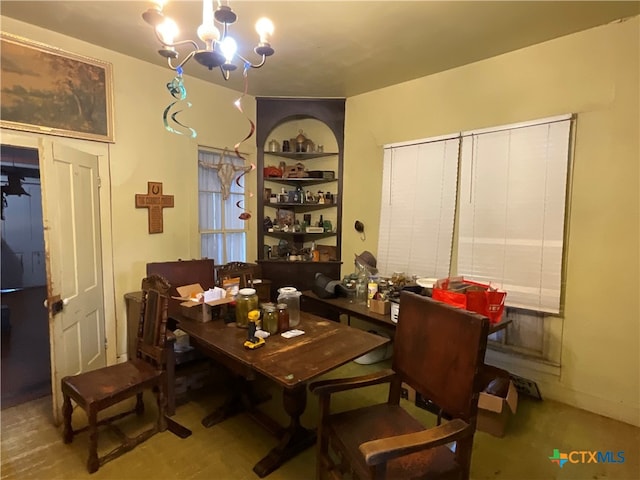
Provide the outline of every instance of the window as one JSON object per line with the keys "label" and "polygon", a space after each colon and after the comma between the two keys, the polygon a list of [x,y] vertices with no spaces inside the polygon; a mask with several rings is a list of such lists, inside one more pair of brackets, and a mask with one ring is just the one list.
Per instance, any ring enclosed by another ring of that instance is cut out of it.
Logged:
{"label": "window", "polygon": [[569,149],[570,118],[565,116],[528,124],[513,125],[502,128],[464,133],[461,160],[457,273],[473,280],[488,282],[507,291],[507,305],[540,312],[559,313],[562,275],[565,206]]}
{"label": "window", "polygon": [[238,218],[242,211],[238,206],[242,206],[245,199],[244,188],[239,186],[236,182],[237,177],[242,174],[244,166],[242,159],[227,152],[218,152],[200,148],[198,154],[199,168],[198,172],[199,190],[199,231],[201,239],[201,256],[215,260],[215,264],[223,264],[233,261],[246,262],[246,222]]}
{"label": "window", "polygon": [[396,144],[385,147],[384,157],[381,211],[377,265],[383,275],[390,276],[394,272],[403,272],[420,276],[441,278],[449,276],[454,223],[458,161],[459,138],[440,138],[409,144]]}
{"label": "window", "polygon": [[[508,292],[506,303],[510,306],[539,312],[556,313],[560,312],[565,214],[571,116],[567,115],[531,122],[468,132],[442,137],[385,146],[378,258],[379,269],[384,276],[398,270],[421,276],[441,278],[453,274],[501,287]],[[452,243],[457,244],[456,271],[450,271]],[[457,243],[452,241],[456,213],[458,217]],[[459,195],[456,204],[459,179]]]}

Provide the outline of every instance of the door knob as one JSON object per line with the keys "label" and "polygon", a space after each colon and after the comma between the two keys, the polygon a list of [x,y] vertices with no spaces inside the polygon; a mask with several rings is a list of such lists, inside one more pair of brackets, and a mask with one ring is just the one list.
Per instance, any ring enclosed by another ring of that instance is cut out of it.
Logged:
{"label": "door knob", "polygon": [[[68,305],[69,302],[69,298],[61,299],[57,296],[52,298],[53,301],[51,309],[54,315],[62,311],[64,307],[64,306]],[[49,305],[48,299],[45,299],[43,303],[44,307],[48,309]]]}

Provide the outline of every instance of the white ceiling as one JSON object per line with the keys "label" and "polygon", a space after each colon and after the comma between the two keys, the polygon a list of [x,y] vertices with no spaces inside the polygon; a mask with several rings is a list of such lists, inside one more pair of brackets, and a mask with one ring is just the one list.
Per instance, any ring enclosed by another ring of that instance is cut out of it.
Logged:
{"label": "white ceiling", "polygon": [[[239,45],[239,52],[251,60],[258,60],[251,50],[258,39],[253,27],[259,16],[268,16],[275,23],[275,32],[271,42],[276,52],[263,68],[249,71],[249,94],[259,96],[348,97],[470,63],[607,23],[640,14],[640,1],[332,1],[231,1],[230,5],[238,15],[238,21],[230,28]],[[136,1],[3,1],[0,5],[1,15],[33,24],[159,65],[165,65],[165,60],[156,53],[159,47],[152,29],[142,20],[141,15],[152,3]],[[175,19],[183,33],[180,39],[196,39],[195,30],[201,22],[201,1],[174,1],[165,6],[165,14]],[[218,70],[209,71],[192,60],[185,67],[184,73],[241,91],[243,87],[241,69],[237,70],[230,81],[224,82]]]}

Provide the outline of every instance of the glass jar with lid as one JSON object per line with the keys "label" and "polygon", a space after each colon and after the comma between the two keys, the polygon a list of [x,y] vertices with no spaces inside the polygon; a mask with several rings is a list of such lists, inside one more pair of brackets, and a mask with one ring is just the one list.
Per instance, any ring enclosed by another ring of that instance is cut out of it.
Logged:
{"label": "glass jar with lid", "polygon": [[280,150],[280,144],[275,139],[271,139],[269,143],[268,142],[268,147],[270,152],[279,152]]}
{"label": "glass jar with lid", "polygon": [[236,300],[236,307],[235,311],[236,319],[236,325],[241,328],[248,328],[248,315],[250,311],[258,309],[258,297],[255,289],[251,288],[244,288],[239,290]]}
{"label": "glass jar with lid", "polygon": [[278,290],[279,295],[277,299],[277,303],[283,303],[287,305],[289,316],[289,328],[296,328],[300,322],[300,297],[301,293],[294,287],[283,287]]}
{"label": "glass jar with lid", "polygon": [[270,333],[270,334],[274,334],[278,332],[278,314],[276,310],[276,305],[272,303],[267,303],[263,305],[263,312],[262,329]]}

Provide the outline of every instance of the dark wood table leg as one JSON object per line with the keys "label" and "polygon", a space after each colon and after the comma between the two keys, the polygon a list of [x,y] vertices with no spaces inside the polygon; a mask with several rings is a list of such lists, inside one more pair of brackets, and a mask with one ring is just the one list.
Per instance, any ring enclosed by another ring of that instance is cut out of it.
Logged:
{"label": "dark wood table leg", "polygon": [[165,420],[169,431],[181,438],[186,438],[193,434],[191,430],[185,427],[170,417],[174,415],[176,410],[175,399],[175,366],[176,362],[174,346],[175,342],[175,336],[168,337],[166,346],[167,352],[166,375],[166,385],[162,388],[166,388],[166,396],[167,404],[165,414]]}
{"label": "dark wood table leg", "polygon": [[288,427],[282,430],[281,438],[277,446],[272,449],[267,455],[254,466],[253,471],[261,478],[266,476],[288,460],[292,458],[299,453],[314,445],[316,441],[316,434],[314,430],[307,429],[302,426],[300,422],[300,418],[306,407],[306,384],[291,390],[285,389],[283,393],[283,405],[285,410],[290,417],[290,423]]}
{"label": "dark wood table leg", "polygon": [[231,382],[231,388],[232,392],[222,405],[204,418],[201,422],[204,427],[210,427],[218,423],[239,413],[253,411],[255,406],[271,398],[270,394],[265,394],[261,395],[254,392],[252,387],[253,383],[240,376],[234,376]]}

